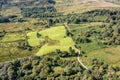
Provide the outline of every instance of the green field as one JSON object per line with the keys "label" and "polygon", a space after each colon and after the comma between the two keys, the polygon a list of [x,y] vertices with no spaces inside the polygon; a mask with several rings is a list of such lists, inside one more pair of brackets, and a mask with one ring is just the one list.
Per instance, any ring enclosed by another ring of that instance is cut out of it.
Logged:
{"label": "green field", "polygon": [[31,32],[27,34],[28,40],[29,45],[33,47],[42,45],[36,55],[39,56],[52,52],[56,51],[56,49],[60,49],[62,51],[69,51],[69,49],[71,46],[74,50],[75,48],[74,46],[75,44],[71,37],[67,36],[66,34],[66,30],[64,26],[56,26],[58,27],[54,27],[38,32]]}

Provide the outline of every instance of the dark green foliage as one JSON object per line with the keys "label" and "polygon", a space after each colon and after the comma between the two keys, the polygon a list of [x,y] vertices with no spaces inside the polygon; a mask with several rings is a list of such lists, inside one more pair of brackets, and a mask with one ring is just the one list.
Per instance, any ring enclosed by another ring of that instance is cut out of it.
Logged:
{"label": "dark green foliage", "polygon": [[21,8],[21,14],[25,17],[31,17],[36,18],[38,17],[45,18],[57,16],[54,14],[56,14],[56,10],[53,6],[50,6],[46,7],[39,7],[25,8]]}
{"label": "dark green foliage", "polygon": [[25,22],[27,21],[22,18],[18,18],[18,16],[16,15],[11,15],[9,16],[3,17],[2,15],[0,18],[0,23],[7,23],[10,22],[8,23],[13,22]]}
{"label": "dark green foliage", "polygon": [[70,52],[64,51],[60,51],[58,48],[55,53],[55,54],[61,56],[59,57],[64,57],[62,58],[67,57],[76,57],[77,55],[77,54],[74,49],[73,50],[70,46],[69,51]]}
{"label": "dark green foliage", "polygon": [[102,29],[102,30],[99,35],[99,39],[103,40],[104,42],[103,43],[107,45],[120,45],[120,36],[119,38],[120,35],[119,30],[120,26],[118,22],[117,24],[111,25],[107,25],[103,28]]}
{"label": "dark green foliage", "polygon": [[6,32],[4,29],[1,33],[0,31],[0,38],[5,36]]}
{"label": "dark green foliage", "polygon": [[105,1],[117,4],[120,4],[120,0],[105,0]]}
{"label": "dark green foliage", "polygon": [[0,23],[5,23],[10,22],[9,18],[7,17],[0,17]]}
{"label": "dark green foliage", "polygon": [[120,18],[120,16],[117,15],[120,15],[120,11],[118,10],[108,10],[104,9],[100,10],[102,9],[96,9],[98,10],[94,10],[83,13],[79,14],[81,13],[75,14],[69,14],[65,16],[62,16],[62,18],[60,18],[60,22],[61,21],[69,23],[73,23],[78,24],[86,22],[108,22],[112,21],[113,22],[114,21],[115,22],[119,20]]}
{"label": "dark green foliage", "polygon": [[86,37],[78,37],[76,41],[78,43],[88,43],[92,41]]}
{"label": "dark green foliage", "polygon": [[[33,80],[31,79],[36,80],[36,79],[45,80],[49,80],[53,79],[57,80],[61,79],[64,80],[68,79],[67,80],[71,79],[74,80],[83,80],[81,79],[90,80],[105,80],[107,79],[118,80],[120,79],[120,75],[115,73],[120,72],[120,68],[118,67],[110,67],[110,66],[106,64],[101,61],[99,61],[95,59],[92,60],[92,67],[88,70],[83,69],[77,60],[72,59],[68,59],[66,60],[59,57],[50,57],[46,55],[46,56],[37,57],[33,57],[21,59],[10,62],[5,63],[1,64],[0,65],[0,77],[1,79],[12,80],[17,80],[21,79],[30,80],[28,79]],[[59,72],[54,70],[56,69],[53,69],[57,67],[61,67],[63,69],[62,72],[58,73]],[[55,64],[52,63],[56,62],[55,63]],[[54,65],[57,64],[59,65]]]}
{"label": "dark green foliage", "polygon": [[18,46],[17,47],[24,50],[26,49],[30,51],[32,50],[32,47],[28,45],[28,42],[26,41],[20,41],[19,43],[18,41]]}

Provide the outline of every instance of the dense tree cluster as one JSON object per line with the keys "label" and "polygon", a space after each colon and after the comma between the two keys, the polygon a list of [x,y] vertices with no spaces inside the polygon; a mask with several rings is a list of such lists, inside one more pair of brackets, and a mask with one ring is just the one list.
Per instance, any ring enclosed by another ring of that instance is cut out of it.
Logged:
{"label": "dense tree cluster", "polygon": [[86,69],[82,68],[78,61],[74,59],[65,59],[58,56],[51,57],[47,55],[46,56],[36,57],[25,58],[17,60],[14,60],[14,61],[1,64],[0,65],[0,79],[3,80],[17,80],[21,79],[28,80],[34,80],[38,79],[45,80],[78,80],[108,80],[106,79],[119,80],[120,78],[120,73],[119,75],[120,68],[118,67],[112,67],[106,64],[101,61],[95,60],[97,59],[92,60],[92,67],[88,70],[84,70]]}
{"label": "dense tree cluster", "polygon": [[99,39],[103,41],[104,44],[111,45],[115,45],[113,44],[118,45],[120,45],[120,27],[119,23],[115,25],[114,24],[112,25],[105,25],[103,29],[102,27],[102,30],[99,35]]}
{"label": "dense tree cluster", "polygon": [[90,11],[80,14],[69,14],[65,17],[66,18],[62,20],[65,20],[69,23],[73,23],[77,24],[85,22],[110,22],[113,21],[111,22],[115,21],[115,22],[119,20],[120,18],[119,14],[120,16],[120,11],[118,10],[105,10],[107,9],[100,10],[99,9]]}
{"label": "dense tree cluster", "polygon": [[77,53],[74,49],[73,50],[71,46],[69,49],[69,52],[65,51],[61,51],[58,49],[55,51],[57,52],[53,52],[54,54],[64,58],[65,57],[74,57],[78,56],[78,51]]}
{"label": "dense tree cluster", "polygon": [[0,23],[5,23],[10,22],[9,18],[7,17],[0,17]]}
{"label": "dense tree cluster", "polygon": [[3,17],[1,14],[0,19],[0,23],[4,23],[13,22],[24,22],[26,21],[20,18],[19,20],[18,16],[14,15],[7,16]]}
{"label": "dense tree cluster", "polygon": [[[115,23],[114,24],[118,22],[119,20],[120,22],[120,18],[119,14],[120,16],[120,11],[118,10],[112,10],[102,9],[98,9],[90,11],[83,13],[74,13],[66,15],[63,15],[63,13],[59,13],[55,11],[57,10],[53,7],[50,8],[47,13],[45,11],[45,13],[43,12],[41,15],[40,11],[41,13],[41,8],[35,7],[37,9],[31,8],[24,8],[22,11],[23,16],[30,17],[38,18],[40,17],[45,18],[49,18],[47,19],[51,18],[50,20],[54,22],[51,24],[62,23],[67,22],[69,24],[73,24],[71,23],[76,24],[78,24],[88,22],[104,22],[109,23],[107,22],[111,23]],[[52,14],[51,12],[52,9]],[[44,11],[46,10],[42,10]],[[35,10],[32,10],[33,9]]]}
{"label": "dense tree cluster", "polygon": [[53,6],[50,6],[46,7],[39,7],[25,8],[21,8],[21,14],[25,17],[31,17],[35,18],[40,17],[45,18],[52,17],[56,16],[56,10]]}

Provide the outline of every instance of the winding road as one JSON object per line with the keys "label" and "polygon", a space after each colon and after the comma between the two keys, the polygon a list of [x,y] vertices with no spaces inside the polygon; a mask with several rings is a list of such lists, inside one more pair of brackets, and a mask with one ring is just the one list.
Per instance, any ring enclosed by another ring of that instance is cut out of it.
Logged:
{"label": "winding road", "polygon": [[[78,51],[78,55],[77,59],[80,64],[81,64],[83,68],[88,69],[80,60],[80,53],[81,53],[79,49],[77,49]],[[70,32],[70,29],[66,23],[63,23],[64,26],[67,31]],[[77,48],[77,47],[76,46],[76,48]]]}
{"label": "winding road", "polygon": [[78,50],[78,55],[77,59],[80,64],[81,64],[83,68],[88,69],[85,65],[81,62],[79,56],[80,58],[80,53],[81,53],[79,49]]}

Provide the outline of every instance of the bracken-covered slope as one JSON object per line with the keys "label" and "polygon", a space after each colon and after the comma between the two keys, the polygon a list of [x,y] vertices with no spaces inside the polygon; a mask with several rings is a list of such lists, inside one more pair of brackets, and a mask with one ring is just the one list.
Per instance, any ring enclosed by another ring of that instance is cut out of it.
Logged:
{"label": "bracken-covered slope", "polygon": [[[18,12],[18,14],[20,10],[19,9],[19,8],[24,7],[33,7],[38,6],[36,7],[41,6],[43,6],[41,7],[46,6],[55,5],[55,9],[56,7],[57,11],[62,12],[66,14],[70,13],[83,12],[95,9],[102,8],[120,7],[117,5],[109,2],[113,1],[111,0],[0,0],[0,5],[3,10],[2,12],[4,12],[4,9],[11,9],[12,7],[13,12],[19,11]],[[117,1],[113,0],[116,2],[120,2],[116,0]],[[3,14],[9,13],[7,12]]]}
{"label": "bracken-covered slope", "polygon": [[114,3],[119,4],[120,4],[120,0],[105,0],[105,1]]}
{"label": "bracken-covered slope", "polygon": [[0,4],[2,7],[3,8],[9,8],[14,6],[17,7],[23,7],[32,6],[30,7],[35,6],[42,6],[50,4],[54,4],[56,3],[52,0],[0,0]]}
{"label": "bracken-covered slope", "polygon": [[20,15],[21,13],[21,8],[29,8],[27,7],[31,8],[36,7],[41,7],[52,6],[56,3],[55,2],[54,0],[0,0],[0,15],[8,16],[9,15]]}
{"label": "bracken-covered slope", "polygon": [[113,7],[111,8],[115,7],[119,7],[119,6],[109,2],[107,2],[104,0],[56,0],[56,6],[57,10],[62,11],[66,13],[71,13],[75,12],[73,13],[79,12],[83,12],[95,9],[98,8],[96,9],[101,8],[109,8]]}

